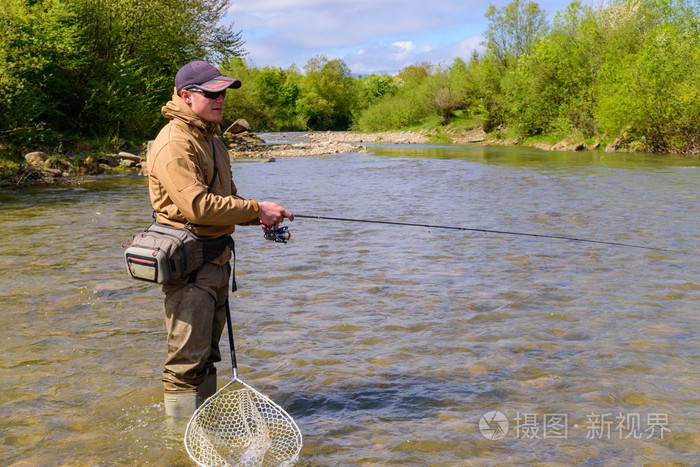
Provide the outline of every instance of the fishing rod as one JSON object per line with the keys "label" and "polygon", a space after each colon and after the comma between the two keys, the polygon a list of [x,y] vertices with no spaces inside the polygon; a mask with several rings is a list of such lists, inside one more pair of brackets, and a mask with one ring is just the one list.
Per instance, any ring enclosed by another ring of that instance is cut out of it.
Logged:
{"label": "fishing rod", "polygon": [[[640,245],[618,242],[589,239],[558,235],[543,234],[487,229],[428,224],[362,219],[296,214],[295,213],[294,218],[300,218],[335,221],[379,224],[401,226],[421,227],[432,229],[440,229],[466,231],[483,233],[552,239],[615,246],[641,249],[686,255],[700,256],[700,254],[658,247]],[[270,229],[265,234],[265,238],[269,240],[281,243],[286,243],[292,237],[286,225],[277,229]]]}

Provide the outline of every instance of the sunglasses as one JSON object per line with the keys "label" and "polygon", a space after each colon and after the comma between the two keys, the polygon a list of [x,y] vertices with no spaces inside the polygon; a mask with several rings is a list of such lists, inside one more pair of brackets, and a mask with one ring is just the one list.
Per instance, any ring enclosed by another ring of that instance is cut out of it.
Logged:
{"label": "sunglasses", "polygon": [[187,91],[192,92],[196,92],[202,94],[208,99],[214,100],[218,99],[219,96],[226,97],[226,89],[223,90],[218,92],[212,92],[200,90],[199,89],[189,88],[191,89],[186,89]]}

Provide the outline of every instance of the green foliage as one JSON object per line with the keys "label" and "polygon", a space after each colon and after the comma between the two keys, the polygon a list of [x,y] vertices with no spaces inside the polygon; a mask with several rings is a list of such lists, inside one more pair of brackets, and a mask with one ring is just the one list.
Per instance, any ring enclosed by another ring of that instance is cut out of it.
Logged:
{"label": "green foliage", "polygon": [[159,111],[172,92],[174,74],[186,61],[205,58],[215,60],[223,56],[235,56],[244,53],[240,33],[232,32],[232,25],[218,26],[231,0],[148,0],[5,0],[0,16],[0,25],[5,33],[0,38],[0,142],[14,147],[55,144],[60,140],[79,139],[92,136],[107,137],[115,135],[139,138],[149,138],[162,123]]}
{"label": "green foliage", "polygon": [[545,13],[535,2],[513,0],[501,9],[491,5],[486,12],[485,50],[446,66],[423,62],[408,66],[394,76],[373,74],[356,79],[342,60],[318,56],[308,61],[301,72],[298,68],[256,67],[240,58],[245,54],[240,32],[232,31],[232,25],[219,25],[232,0],[5,0],[0,13],[0,145],[3,159],[17,161],[22,149],[92,139],[143,139],[152,137],[163,122],[160,109],[173,93],[173,75],[187,60],[204,59],[220,64],[221,73],[241,79],[243,87],[228,93],[222,127],[244,117],[254,130],[343,130],[380,131],[428,125],[454,128],[453,121],[480,121],[485,131],[511,138],[533,137],[542,140],[571,137],[612,141],[624,133],[628,140],[642,141],[649,150],[699,154],[700,150],[700,6],[696,0],[616,0],[593,7],[575,0],[548,25]]}
{"label": "green foliage", "polygon": [[379,131],[400,128],[407,126],[430,115],[433,103],[436,81],[428,68],[423,64],[405,68],[399,74],[400,79],[394,92],[386,94],[382,99],[371,105],[361,113],[354,126],[357,131]]}
{"label": "green foliage", "polygon": [[[584,7],[578,2],[572,2],[563,14],[557,15],[554,26],[550,34],[539,42],[531,54],[523,56],[516,66],[507,76],[504,81],[505,92],[512,96],[510,112],[512,119],[526,135],[536,134],[553,130],[555,122],[558,129],[569,127],[590,136],[595,130],[592,118],[594,96],[592,94],[596,71],[599,66],[595,39],[600,36],[590,8]],[[564,120],[570,121],[564,125]]]}
{"label": "green foliage", "polygon": [[[480,105],[472,106],[472,110],[483,112],[484,128],[488,131],[501,125],[515,125],[523,136],[543,134],[612,140],[624,132],[629,140],[642,140],[649,150],[691,153],[698,153],[699,97],[699,18],[697,5],[683,0],[618,0],[593,9],[575,1],[557,16],[549,32],[521,53],[504,53],[495,46],[504,42],[495,42],[488,47],[486,54],[471,61],[467,71],[478,84]],[[497,16],[491,8],[492,18],[502,22],[494,31],[508,30],[504,14]]]}
{"label": "green foliage", "polygon": [[297,112],[305,118],[310,129],[335,129],[340,130],[349,128],[359,106],[359,96],[361,88],[357,79],[353,78],[349,69],[343,61],[338,59],[330,60],[326,57],[321,55],[309,60],[305,66],[305,74],[301,80],[302,88],[302,96],[297,103]]}
{"label": "green foliage", "polygon": [[501,8],[496,8],[492,3],[488,8],[485,16],[489,22],[485,34],[487,51],[504,66],[505,66],[530,52],[539,38],[545,34],[547,29],[546,14],[536,2],[525,2],[521,0],[512,0],[511,3]]}
{"label": "green foliage", "polygon": [[361,81],[364,94],[364,102],[368,105],[375,104],[385,96],[394,95],[402,84],[403,82],[400,78],[389,75],[370,74]]}
{"label": "green foliage", "polygon": [[226,75],[235,77],[243,82],[241,88],[228,91],[224,112],[224,119],[222,123],[226,126],[239,118],[245,118],[254,130],[259,131],[298,130],[306,128],[306,123],[297,113],[295,109],[301,94],[300,80],[301,76],[299,72],[294,66],[286,70],[274,67],[250,68],[242,59],[235,59],[219,67],[221,72]]}
{"label": "green foliage", "polygon": [[596,90],[600,96],[596,114],[603,130],[612,135],[627,132],[628,136],[643,139],[649,150],[664,152],[697,153],[700,149],[700,33],[698,29],[698,12],[686,7],[683,3],[677,3],[675,9],[669,10],[669,2],[647,2],[643,8],[630,12],[625,19],[631,23],[653,25],[653,27],[637,28],[638,42],[623,55],[614,60],[608,60],[602,68]]}

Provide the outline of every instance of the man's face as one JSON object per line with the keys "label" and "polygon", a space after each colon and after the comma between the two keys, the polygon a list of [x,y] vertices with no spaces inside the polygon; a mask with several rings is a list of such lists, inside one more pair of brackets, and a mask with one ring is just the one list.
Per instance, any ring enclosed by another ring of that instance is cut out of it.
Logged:
{"label": "man's face", "polygon": [[217,123],[221,121],[223,117],[223,111],[225,99],[225,90],[220,93],[206,93],[192,89],[181,91],[181,96],[185,102],[189,105],[196,114],[203,119],[210,122]]}

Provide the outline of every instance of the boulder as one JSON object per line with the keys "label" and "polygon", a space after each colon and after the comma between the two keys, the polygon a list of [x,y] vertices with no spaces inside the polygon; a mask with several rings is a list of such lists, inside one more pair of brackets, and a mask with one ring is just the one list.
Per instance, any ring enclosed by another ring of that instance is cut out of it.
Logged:
{"label": "boulder", "polygon": [[55,169],[64,172],[69,172],[72,170],[72,166],[70,162],[57,158],[49,158],[44,164],[45,168]]}
{"label": "boulder", "polygon": [[565,140],[562,140],[552,146],[552,150],[559,151],[581,151],[585,149],[585,142],[571,143]]}
{"label": "boulder", "polygon": [[239,119],[232,123],[224,133],[225,137],[227,134],[234,135],[241,133],[250,131],[250,126],[248,122],[244,119]]}
{"label": "boulder", "polygon": [[620,135],[610,144],[605,148],[604,152],[612,152],[616,151],[621,150],[622,146],[625,145],[628,139],[628,135],[627,131],[625,131]]}
{"label": "boulder", "polygon": [[77,173],[79,175],[100,174],[104,172],[103,168],[100,165],[95,159],[94,157],[90,156],[78,162]]}
{"label": "boulder", "polygon": [[99,155],[94,159],[100,164],[104,164],[110,167],[114,168],[119,166],[119,161],[114,156],[108,155]]}
{"label": "boulder", "polygon": [[49,158],[49,157],[46,153],[38,151],[34,151],[29,153],[24,156],[25,161],[35,166],[39,165],[43,165]]}
{"label": "boulder", "polygon": [[132,161],[137,163],[142,161],[143,159],[140,157],[136,155],[126,152],[123,151],[118,153],[116,157],[117,157],[118,160],[127,160]]}
{"label": "boulder", "polygon": [[552,146],[552,150],[557,151],[563,151],[567,150],[568,144],[569,143],[563,140],[556,143]]}
{"label": "boulder", "polygon": [[535,142],[537,143],[532,143],[530,146],[538,149],[546,151],[550,151],[552,150],[552,146],[548,144],[540,142]]}

